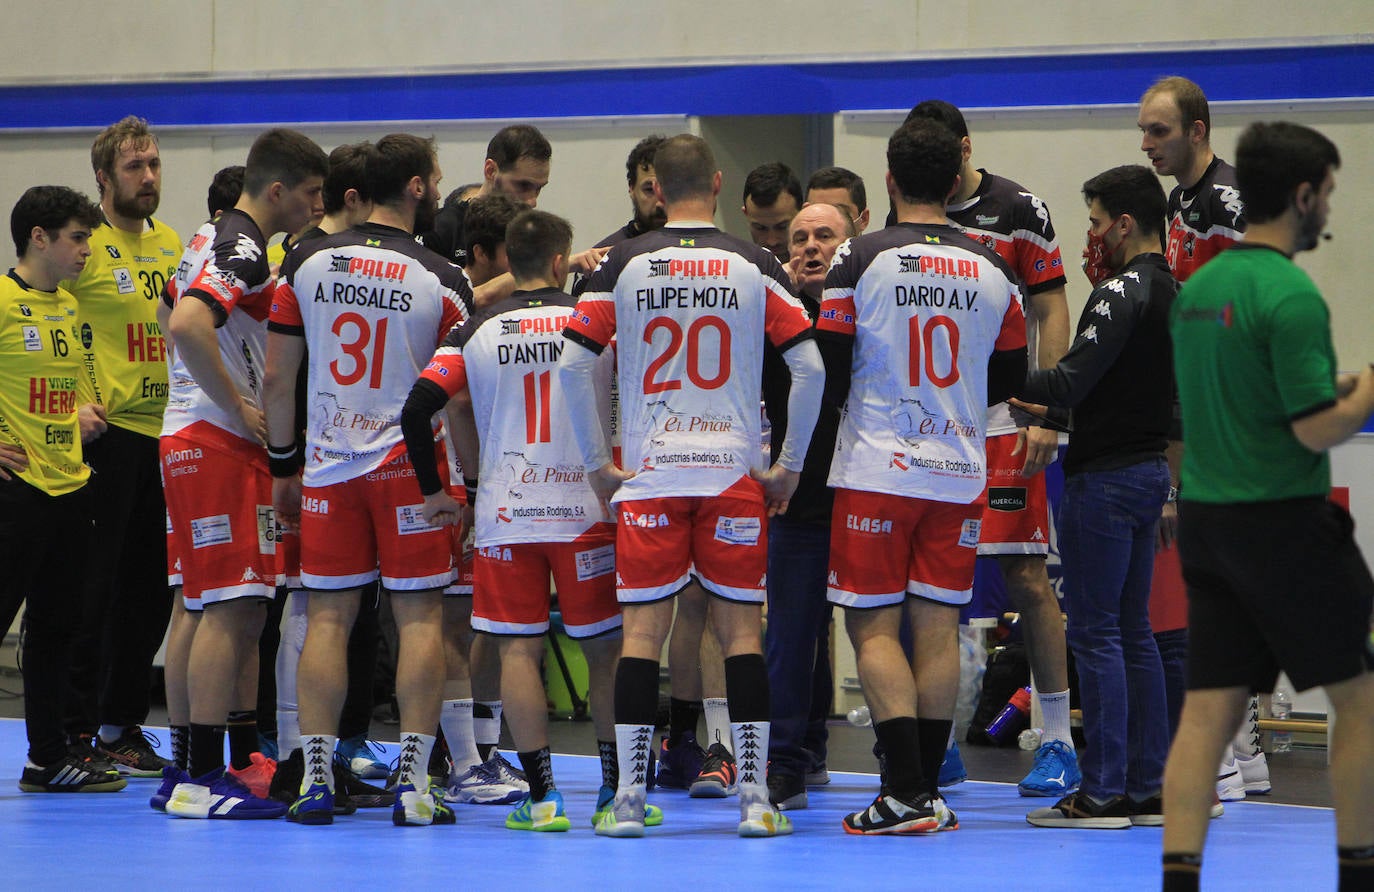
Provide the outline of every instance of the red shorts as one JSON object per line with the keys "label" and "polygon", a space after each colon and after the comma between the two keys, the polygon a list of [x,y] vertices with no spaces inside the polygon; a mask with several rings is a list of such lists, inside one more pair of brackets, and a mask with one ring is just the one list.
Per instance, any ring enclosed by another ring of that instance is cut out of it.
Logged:
{"label": "red shorts", "polygon": [[[461,525],[447,527],[450,537],[451,554],[456,572],[456,577],[453,583],[444,589],[444,595],[472,597],[474,591],[475,569],[475,552],[472,537],[474,532],[472,528]],[[445,487],[450,496],[461,504],[466,504],[465,489],[461,486],[449,485]]]}
{"label": "red shorts", "polygon": [[473,629],[498,635],[519,636],[543,635],[548,629],[550,614],[550,574],[556,589],[565,628],[570,638],[589,638],[621,628],[621,617],[615,589],[615,533],[610,524],[604,524],[571,542],[545,543],[517,543],[479,548],[475,559],[476,583],[471,623]]}
{"label": "red shorts", "polygon": [[279,583],[291,590],[298,590],[302,588],[300,564],[300,538],[299,533],[289,531],[278,523],[277,528],[278,565],[279,569]]}
{"label": "red shorts", "polygon": [[380,578],[384,587],[393,592],[424,591],[448,586],[453,580],[450,535],[445,528],[431,526],[423,519],[420,493],[408,457],[404,454],[360,477],[327,486],[303,488],[301,519],[301,579],[307,589],[328,591],[358,588]]}
{"label": "red shorts", "polygon": [[617,514],[617,595],[621,603],[648,603],[675,595],[694,574],[708,591],[727,600],[748,603],[764,603],[766,591],[767,541],[767,518],[760,484],[745,476],[722,495],[711,497],[676,497],[621,501],[614,506]]}
{"label": "red shorts", "polygon": [[902,603],[909,595],[958,607],[971,601],[982,507],[980,502],[960,504],[837,488],[832,518],[828,601],[848,607],[871,608]]}
{"label": "red shorts", "polygon": [[983,497],[986,501],[977,553],[984,556],[1010,554],[1047,555],[1049,550],[1050,519],[1044,472],[1025,479],[1020,473],[1025,459],[1024,452],[1013,456],[1017,435],[1013,433],[987,437],[986,444],[988,478]]}
{"label": "red shorts", "polygon": [[174,435],[160,437],[159,452],[168,520],[169,578],[179,574],[187,610],[201,610],[205,604],[242,598],[272,598],[277,580],[276,524],[272,512],[271,481],[264,448],[246,441],[228,451]]}

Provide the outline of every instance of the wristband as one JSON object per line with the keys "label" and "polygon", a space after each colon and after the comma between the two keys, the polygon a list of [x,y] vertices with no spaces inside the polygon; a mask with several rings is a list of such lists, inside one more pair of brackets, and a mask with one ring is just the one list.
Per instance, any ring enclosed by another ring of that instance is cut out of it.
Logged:
{"label": "wristband", "polygon": [[1179,491],[1177,487],[1170,485],[1165,503],[1173,503],[1177,502]]}
{"label": "wristband", "polygon": [[464,477],[463,482],[468,506],[475,504],[479,482],[478,478],[470,478]]}
{"label": "wristband", "polygon": [[286,447],[267,446],[270,474],[275,478],[287,478],[295,475],[299,471],[298,448],[294,443]]}

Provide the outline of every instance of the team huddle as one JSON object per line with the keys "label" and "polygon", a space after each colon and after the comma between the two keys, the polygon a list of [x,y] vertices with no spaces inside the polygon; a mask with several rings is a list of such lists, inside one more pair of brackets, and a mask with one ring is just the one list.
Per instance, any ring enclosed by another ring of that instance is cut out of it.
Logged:
{"label": "team huddle", "polygon": [[[1087,180],[1089,299],[1071,339],[1060,250],[1045,203],[1016,183],[976,168],[960,110],[936,99],[918,104],[887,143],[888,226],[871,233],[863,180],[838,167],[816,173],[806,193],[782,165],[762,165],[744,185],[752,241],[713,225],[723,182],[709,144],[690,134],[641,140],[626,163],[634,220],[590,250],[575,252],[571,225],[534,205],[549,174],[550,145],[532,126],[507,127],[493,139],[476,195],[442,202],[435,142],[401,132],[326,153],[300,132],[264,132],[207,222],[184,247],[155,219],[157,142],[137,118],[108,127],[92,152],[102,203],[61,187],[30,188],[11,215],[19,262],[0,290],[0,349],[11,370],[0,390],[0,490],[7,552],[28,557],[1,604],[10,620],[26,597],[27,791],[118,791],[126,775],[162,777],[151,806],[176,817],[329,823],[359,807],[390,807],[396,825],[455,824],[454,802],[511,804],[507,828],[556,832],[572,826],[554,778],[541,666],[554,591],[562,626],[586,653],[603,782],[591,820],[597,835],[637,838],[666,817],[647,795],[657,785],[738,800],[740,836],[786,836],[810,786],[825,782],[825,654],[830,605],[843,607],[877,741],[881,786],[873,802],[842,820],[848,834],[928,834],[960,826],[941,789],[964,778],[953,736],[960,608],[970,603],[977,557],[995,558],[1025,622],[1046,734],[1019,794],[1057,800],[1027,815],[1032,826],[1117,828],[1165,824],[1165,882],[1195,882],[1219,765],[1260,771],[1241,719],[1252,692],[1270,690],[1279,669],[1368,713],[1370,655],[1318,658],[1269,646],[1264,612],[1240,639],[1220,626],[1259,578],[1226,576],[1238,539],[1217,532],[1276,499],[1325,499],[1326,452],[1374,409],[1374,372],[1337,378],[1325,317],[1310,306],[1300,318],[1305,356],[1275,371],[1283,408],[1245,437],[1297,440],[1253,459],[1229,453],[1228,412],[1198,403],[1238,387],[1225,377],[1237,347],[1197,333],[1199,321],[1266,328],[1247,314],[1242,258],[1307,250],[1324,225],[1335,147],[1295,125],[1253,125],[1240,142],[1238,171],[1211,154],[1196,84],[1170,77],[1145,94],[1140,125],[1153,166],[1119,166]],[[166,674],[173,760],[154,753],[140,729],[148,706],[118,692],[113,666],[147,664],[157,644],[144,629],[137,654],[117,657],[108,625],[122,598],[61,559],[75,547],[104,554],[105,587],[178,593],[152,615],[170,621]],[[352,719],[356,665],[380,586],[396,620],[400,758],[387,787]],[[1187,708],[1150,631],[1149,600],[1157,534],[1170,541],[1181,487],[1180,556],[1192,606]],[[278,761],[262,752],[256,728],[259,646],[272,600],[291,592],[276,662]],[[1060,528],[1068,634],[1044,569],[1050,519],[1042,469],[1056,459],[1060,431],[1069,432]],[[723,704],[705,749],[696,739],[702,678],[688,681],[706,624],[718,646]],[[1217,481],[1260,461],[1311,464],[1301,484],[1275,495]],[[1343,863],[1371,869],[1374,825],[1338,806]],[[1370,584],[1348,535],[1336,546],[1354,583],[1343,616],[1368,617]],[[1066,647],[1077,657],[1087,747],[1080,760],[1069,731]],[[695,622],[670,664],[673,689],[669,733],[655,746],[661,655]],[[521,769],[494,752],[503,713]],[[1248,652],[1243,668],[1212,655]],[[287,234],[279,262],[268,242]]]}

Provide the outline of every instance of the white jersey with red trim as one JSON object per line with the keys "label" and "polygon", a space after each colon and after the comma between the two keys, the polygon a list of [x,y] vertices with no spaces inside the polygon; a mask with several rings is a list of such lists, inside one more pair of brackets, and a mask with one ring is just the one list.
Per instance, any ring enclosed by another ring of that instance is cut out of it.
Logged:
{"label": "white jersey with red trim", "polygon": [[[475,537],[477,547],[517,543],[569,542],[606,521],[601,504],[587,481],[556,366],[567,342],[561,334],[569,321],[576,300],[560,290],[549,288],[516,292],[450,332],[421,377],[441,387],[450,398],[467,386],[471,396],[481,449]],[[594,371],[599,414],[605,434],[610,435],[613,352],[608,350],[599,355]]]}
{"label": "white jersey with red trim", "polygon": [[305,337],[308,353],[308,392],[304,485],[325,486],[361,477],[405,451],[399,415],[411,387],[448,331],[467,318],[472,295],[460,270],[419,244],[402,229],[370,223],[298,246],[283,262],[282,282],[275,291],[270,324],[272,332]]}
{"label": "white jersey with red trim", "polygon": [[671,225],[615,246],[589,278],[565,335],[598,354],[616,337],[623,466],[637,474],[618,489],[614,500],[720,495],[761,463],[759,406],[764,337],[783,351],[811,336],[809,320],[801,303],[791,294],[788,276],[772,253],[708,226]]}
{"label": "white jersey with red trim", "polygon": [[[263,234],[251,216],[232,208],[214,222],[203,224],[189,242],[172,279],[167,284],[164,300],[171,306],[188,297],[202,300],[212,308],[219,324],[216,330],[221,359],[240,396],[261,407],[262,403],[261,385],[265,361],[266,327],[272,283]],[[169,394],[161,434],[215,439],[227,435],[255,442],[255,434],[246,428],[238,413],[225,413],[197,384],[175,349],[171,358]]]}
{"label": "white jersey with red trim", "polygon": [[850,240],[837,249],[825,286],[817,329],[820,336],[853,338],[852,380],[837,439],[829,482],[831,486],[947,502],[970,503],[982,494],[986,474],[984,450],[988,361],[994,351],[1025,348],[1026,335],[1020,288],[1012,271],[995,252],[949,225],[900,224]]}

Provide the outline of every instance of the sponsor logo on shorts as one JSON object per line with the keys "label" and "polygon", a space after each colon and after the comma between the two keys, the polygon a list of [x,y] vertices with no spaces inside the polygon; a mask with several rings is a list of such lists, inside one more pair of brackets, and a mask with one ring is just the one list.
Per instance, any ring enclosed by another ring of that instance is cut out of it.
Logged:
{"label": "sponsor logo on shorts", "polygon": [[893,525],[891,520],[875,517],[847,514],[846,525],[848,529],[866,533],[883,534],[892,533]]}
{"label": "sponsor logo on shorts", "polygon": [[477,554],[486,560],[500,561],[509,563],[513,560],[511,548],[505,546],[490,546],[477,549]]}
{"label": "sponsor logo on shorts", "polygon": [[430,525],[423,515],[423,505],[402,505],[395,508],[397,528],[397,533],[402,536],[418,534],[436,531],[436,527]]}
{"label": "sponsor logo on shorts", "polygon": [[321,498],[313,496],[307,496],[302,498],[302,511],[316,514],[325,515],[329,515],[329,500],[325,498]]}
{"label": "sponsor logo on shorts", "polygon": [[959,546],[969,548],[976,548],[980,537],[981,527],[981,520],[976,518],[964,520],[962,525],[958,543]]}
{"label": "sponsor logo on shorts", "polygon": [[578,581],[586,581],[614,572],[615,561],[614,546],[610,544],[577,552],[573,555]]}
{"label": "sponsor logo on shorts", "polygon": [[1023,487],[990,487],[988,491],[988,506],[990,510],[1006,512],[1015,512],[1025,510],[1028,503],[1027,489]]}
{"label": "sponsor logo on shorts", "polygon": [[718,517],[714,538],[718,541],[732,545],[753,546],[757,544],[762,528],[761,520],[756,517]]}
{"label": "sponsor logo on shorts", "polygon": [[192,548],[199,549],[216,545],[229,544],[233,542],[232,530],[229,517],[226,513],[213,516],[191,519],[190,524],[192,536]]}
{"label": "sponsor logo on shorts", "polygon": [[276,551],[276,543],[278,539],[278,530],[272,505],[257,505],[256,509],[258,533],[259,550],[262,555],[274,555]]}
{"label": "sponsor logo on shorts", "polygon": [[624,525],[645,528],[653,528],[666,527],[670,525],[669,519],[665,513],[653,514],[654,513],[641,514],[629,511],[622,511],[622,521]]}

